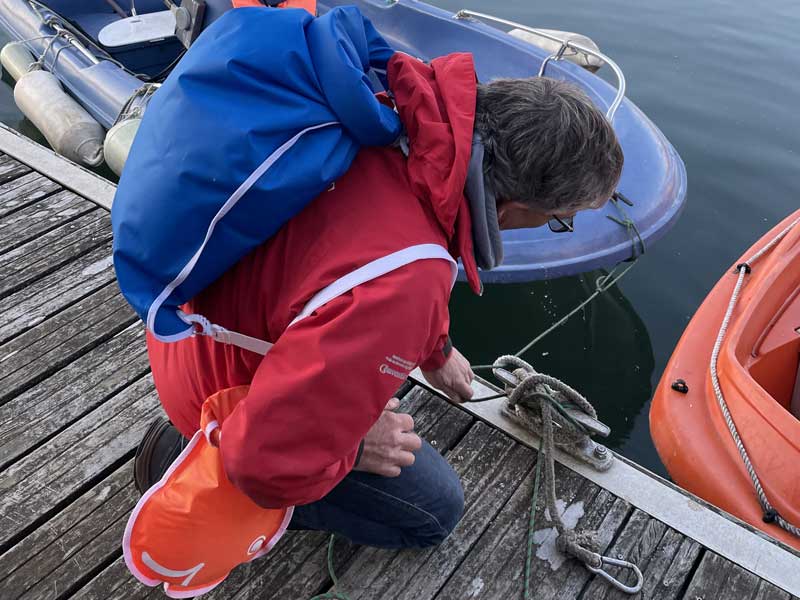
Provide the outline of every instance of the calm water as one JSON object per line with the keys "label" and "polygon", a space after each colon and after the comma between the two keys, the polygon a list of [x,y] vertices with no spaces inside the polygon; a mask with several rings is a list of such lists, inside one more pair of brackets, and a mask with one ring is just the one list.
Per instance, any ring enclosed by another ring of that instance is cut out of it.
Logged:
{"label": "calm water", "polygon": [[[665,473],[651,442],[648,424],[649,400],[685,324],[722,272],[769,227],[800,206],[800,59],[800,12],[795,1],[748,2],[729,0],[605,0],[574,0],[568,4],[523,1],[437,0],[433,3],[452,11],[463,8],[489,12],[533,26],[574,31],[589,35],[622,66],[628,80],[628,96],[660,127],[682,155],[689,174],[689,204],[679,224],[645,256],[619,286],[526,355],[538,369],[564,379],[591,398],[603,420],[613,428],[610,446],[651,469]],[[453,337],[458,347],[475,363],[491,362],[498,354],[512,353],[591,293],[597,274],[538,283],[488,287],[480,299],[460,283],[451,303]],[[10,87],[3,83],[0,87],[0,120],[41,139],[15,108]]]}

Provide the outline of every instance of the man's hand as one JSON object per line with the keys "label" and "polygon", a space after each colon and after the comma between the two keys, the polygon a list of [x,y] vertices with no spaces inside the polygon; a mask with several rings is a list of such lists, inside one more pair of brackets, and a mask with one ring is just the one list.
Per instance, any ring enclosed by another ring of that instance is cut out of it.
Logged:
{"label": "man's hand", "polygon": [[413,452],[420,448],[422,443],[418,435],[413,432],[414,422],[410,415],[392,412],[401,405],[397,398],[390,399],[378,420],[372,427],[365,436],[363,450],[358,464],[353,470],[368,472],[388,477],[396,477],[400,475],[402,467],[410,466],[416,461]]}
{"label": "man's hand", "polygon": [[474,378],[469,362],[457,349],[453,348],[445,364],[440,369],[423,373],[427,381],[436,388],[444,392],[455,402],[462,402],[470,399],[473,394],[471,383]]}

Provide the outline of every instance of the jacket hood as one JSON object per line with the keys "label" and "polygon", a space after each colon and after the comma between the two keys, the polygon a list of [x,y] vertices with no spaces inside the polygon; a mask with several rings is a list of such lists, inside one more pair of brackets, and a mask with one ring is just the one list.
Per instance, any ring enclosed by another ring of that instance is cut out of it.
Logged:
{"label": "jacket hood", "polygon": [[447,237],[452,256],[461,258],[469,284],[475,293],[480,293],[481,285],[473,249],[472,222],[468,203],[464,193],[472,147],[477,82],[472,55],[467,53],[456,53],[435,59],[428,64],[406,54],[397,52],[389,61],[387,71],[388,80],[400,118],[406,130],[409,148],[407,164],[409,177],[414,193],[419,197],[428,200],[439,223]]}

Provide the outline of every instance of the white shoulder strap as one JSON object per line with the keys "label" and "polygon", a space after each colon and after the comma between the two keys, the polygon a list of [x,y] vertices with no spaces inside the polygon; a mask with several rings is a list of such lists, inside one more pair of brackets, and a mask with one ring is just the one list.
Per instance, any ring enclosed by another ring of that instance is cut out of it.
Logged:
{"label": "white shoulder strap", "polygon": [[[315,294],[290,324],[290,327],[331,301],[358,286],[413,262],[425,259],[441,259],[450,262],[452,272],[451,289],[455,282],[458,270],[457,264],[445,248],[437,244],[422,244],[406,248],[375,260],[343,276]],[[265,356],[272,347],[272,343],[239,333],[211,323],[200,314],[182,314],[181,316],[185,321],[201,326],[197,334],[210,336],[217,341],[237,346]]]}

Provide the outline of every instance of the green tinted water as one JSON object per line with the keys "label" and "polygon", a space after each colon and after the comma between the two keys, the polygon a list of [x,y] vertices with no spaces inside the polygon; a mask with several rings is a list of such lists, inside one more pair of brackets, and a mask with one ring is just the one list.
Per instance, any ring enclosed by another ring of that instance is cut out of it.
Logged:
{"label": "green tinted water", "polygon": [[[758,3],[729,0],[627,0],[574,0],[567,4],[515,0],[488,3],[484,0],[434,0],[436,4],[448,10],[471,8],[538,27],[575,31],[591,36],[626,72],[629,96],[664,132],[684,158],[689,176],[689,203],[678,225],[650,250],[623,282],[526,355],[538,370],[560,377],[589,397],[613,432],[609,445],[649,468],[664,473],[649,436],[648,406],[655,385],[688,319],[725,269],[767,229],[800,205],[800,53],[800,11],[792,0]],[[583,276],[536,283],[486,287],[484,297],[477,298],[462,284],[457,285],[451,304],[453,338],[459,348],[475,363],[491,362],[498,354],[513,353],[592,292],[597,272]],[[0,120],[41,141],[41,137],[15,108],[11,87],[0,84]]]}

